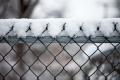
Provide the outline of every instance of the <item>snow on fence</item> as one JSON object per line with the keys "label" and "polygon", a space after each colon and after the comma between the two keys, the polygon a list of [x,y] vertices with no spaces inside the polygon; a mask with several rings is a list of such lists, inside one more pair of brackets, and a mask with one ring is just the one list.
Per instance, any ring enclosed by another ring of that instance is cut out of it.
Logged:
{"label": "snow on fence", "polygon": [[0,80],[116,80],[120,79],[120,69],[119,65],[120,57],[120,23],[120,19],[114,18],[98,20],[93,20],[83,21],[75,19],[56,19],[50,18],[52,19],[0,19]]}

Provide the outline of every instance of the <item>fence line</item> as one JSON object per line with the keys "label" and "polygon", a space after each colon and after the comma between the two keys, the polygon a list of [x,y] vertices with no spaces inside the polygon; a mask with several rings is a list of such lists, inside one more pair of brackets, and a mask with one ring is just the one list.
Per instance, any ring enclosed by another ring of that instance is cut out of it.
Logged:
{"label": "fence line", "polygon": [[[119,33],[117,35],[109,37],[103,36],[98,36],[94,37],[92,36],[88,37],[84,36],[75,37],[65,36],[58,36],[54,38],[55,37],[47,36],[36,37],[30,36],[21,37],[15,36],[10,36],[12,31],[14,27],[12,27],[6,34],[5,36],[1,36],[0,39],[0,80],[119,80],[120,78],[120,34],[118,30],[114,26],[114,31]],[[30,30],[29,28],[27,32]]]}

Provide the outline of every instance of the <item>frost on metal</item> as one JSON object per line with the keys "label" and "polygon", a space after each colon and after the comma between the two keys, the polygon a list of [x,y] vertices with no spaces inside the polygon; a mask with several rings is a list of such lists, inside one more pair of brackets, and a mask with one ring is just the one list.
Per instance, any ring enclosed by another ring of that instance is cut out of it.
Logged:
{"label": "frost on metal", "polygon": [[19,37],[33,36],[37,37],[46,36],[50,36],[54,37],[59,36],[66,36],[75,37],[84,36],[89,37],[104,36],[109,37],[114,36],[118,36],[120,31],[120,19],[112,18],[108,19],[96,20],[89,20],[84,21],[77,19],[72,19],[56,18],[51,18],[49,19],[0,19],[0,36],[6,36],[4,35],[11,36],[15,36],[15,35]]}

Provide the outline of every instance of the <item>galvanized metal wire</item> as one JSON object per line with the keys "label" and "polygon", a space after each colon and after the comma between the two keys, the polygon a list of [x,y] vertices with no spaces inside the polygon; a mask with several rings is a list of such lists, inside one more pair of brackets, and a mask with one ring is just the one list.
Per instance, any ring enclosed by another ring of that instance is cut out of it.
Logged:
{"label": "galvanized metal wire", "polygon": [[[106,36],[98,36],[94,38],[92,37],[80,36],[82,37],[74,37],[64,36],[53,38],[51,36],[37,37],[27,36],[27,37],[7,36],[11,31],[12,33],[12,28],[5,36],[1,36],[0,39],[0,80],[119,80],[120,78],[120,36],[104,37]],[[104,50],[103,46],[109,47],[108,46],[112,47],[112,48]],[[85,51],[88,49],[92,44],[92,46],[88,52]],[[115,31],[119,33],[116,28]],[[93,51],[91,54],[91,50]],[[90,54],[87,53],[90,52]]]}

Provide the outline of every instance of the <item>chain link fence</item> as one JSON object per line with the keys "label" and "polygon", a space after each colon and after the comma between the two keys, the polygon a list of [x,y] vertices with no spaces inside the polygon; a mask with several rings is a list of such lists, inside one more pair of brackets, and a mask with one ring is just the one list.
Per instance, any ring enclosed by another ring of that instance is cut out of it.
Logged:
{"label": "chain link fence", "polygon": [[[49,36],[39,37],[35,37],[29,36],[21,38],[16,36],[2,36],[0,38],[0,80],[119,80],[120,78],[120,36],[107,37],[103,36],[98,36],[95,38],[82,36],[80,37],[74,37],[64,36],[53,38]],[[11,32],[12,32],[12,29],[6,34],[7,35]],[[119,33],[116,28],[114,31],[116,31],[119,35]]]}

